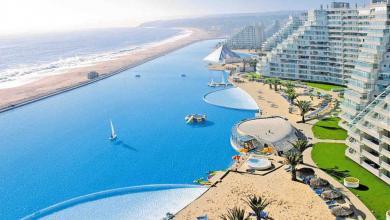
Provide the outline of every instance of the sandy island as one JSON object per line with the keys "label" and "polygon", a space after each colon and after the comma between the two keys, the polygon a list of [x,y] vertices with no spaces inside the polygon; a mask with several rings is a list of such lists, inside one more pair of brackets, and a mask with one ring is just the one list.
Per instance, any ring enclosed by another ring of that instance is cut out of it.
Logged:
{"label": "sandy island", "polygon": [[140,49],[136,50],[129,54],[118,57],[114,60],[102,61],[90,66],[74,68],[68,70],[60,74],[43,77],[30,83],[15,87],[0,89],[0,111],[12,107],[16,106],[22,103],[41,98],[51,94],[60,92],[86,84],[91,81],[87,79],[87,74],[92,71],[95,71],[99,73],[101,79],[120,72],[120,70],[128,69],[139,65],[195,42],[216,37],[202,30],[193,28],[184,30],[188,33],[182,36],[174,37],[172,39],[164,40],[160,43],[153,44]]}

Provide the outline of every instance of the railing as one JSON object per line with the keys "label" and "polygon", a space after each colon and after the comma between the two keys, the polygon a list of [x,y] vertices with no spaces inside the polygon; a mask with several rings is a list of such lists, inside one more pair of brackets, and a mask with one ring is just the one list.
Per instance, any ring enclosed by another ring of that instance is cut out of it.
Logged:
{"label": "railing", "polygon": [[376,106],[383,100],[385,99],[388,94],[390,94],[390,86],[389,86],[379,95],[368,105],[353,119],[349,125],[350,128],[357,124],[360,120]]}

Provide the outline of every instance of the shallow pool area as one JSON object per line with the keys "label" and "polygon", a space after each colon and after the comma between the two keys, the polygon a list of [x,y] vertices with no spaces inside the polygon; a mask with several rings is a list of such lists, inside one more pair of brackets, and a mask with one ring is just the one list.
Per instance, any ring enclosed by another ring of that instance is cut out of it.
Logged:
{"label": "shallow pool area", "polygon": [[248,159],[247,164],[250,169],[261,170],[265,170],[271,168],[272,164],[269,160],[270,159],[258,157],[252,157]]}
{"label": "shallow pool area", "polygon": [[[98,192],[125,187],[155,184],[192,184],[194,180],[205,176],[208,171],[224,169],[231,163],[231,158],[236,152],[231,148],[229,139],[232,126],[240,120],[254,116],[254,111],[244,111],[219,107],[206,103],[203,99],[204,94],[217,90],[206,86],[211,76],[207,66],[202,60],[218,41],[212,40],[196,43],[104,80],[0,114],[0,219],[18,219],[45,208],[70,199]],[[188,125],[183,118],[190,113],[207,114],[207,122],[200,126]],[[115,142],[109,141],[111,119],[118,137]],[[136,78],[137,73],[142,77]]]}
{"label": "shallow pool area", "polygon": [[236,87],[231,87],[233,88],[228,88],[211,92],[205,95],[204,98],[205,101],[210,104],[222,107],[243,110],[258,111],[259,107],[258,107],[256,102],[254,101],[252,97],[240,88]]}
{"label": "shallow pool area", "polygon": [[165,216],[167,212],[172,213],[177,212],[205,192],[208,188],[192,185],[147,185],[149,186],[129,187],[105,191],[87,195],[76,198],[57,204],[28,216],[24,217],[23,220],[36,219],[71,219],[75,220],[80,219],[103,219],[137,219],[150,220],[161,219]]}

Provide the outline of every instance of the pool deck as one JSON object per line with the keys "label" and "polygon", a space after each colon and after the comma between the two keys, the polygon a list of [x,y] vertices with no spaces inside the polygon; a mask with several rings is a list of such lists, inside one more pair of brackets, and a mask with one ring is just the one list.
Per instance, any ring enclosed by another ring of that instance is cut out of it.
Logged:
{"label": "pool deck", "polygon": [[[274,219],[335,219],[325,204],[323,200],[312,191],[309,186],[298,182],[291,181],[291,174],[283,169],[283,164],[268,173],[262,174],[248,173],[245,167],[245,162],[241,161],[240,164],[232,165],[232,170],[225,175],[223,179],[213,179],[213,186],[201,196],[194,201],[185,208],[177,213],[177,219],[193,219],[201,215],[207,214],[210,219],[219,219],[219,216],[226,213],[227,208],[239,207],[244,208],[248,213],[250,210],[243,200],[247,196],[255,194],[273,202],[265,209],[270,213],[270,217]],[[333,140],[321,140],[314,138],[311,128],[315,124],[317,120],[311,120],[305,123],[298,123],[301,118],[297,110],[292,113],[288,112],[289,105],[288,101],[277,92],[262,83],[256,82],[249,82],[244,79],[244,83],[234,83],[234,85],[246,91],[256,102],[262,108],[262,116],[280,116],[288,119],[291,124],[303,132],[309,139],[311,143],[322,142],[333,142],[342,143],[345,141]],[[304,152],[304,165],[300,165],[296,168],[305,167],[312,167],[318,176],[327,180],[344,194],[348,203],[354,207],[356,216],[355,219],[376,219],[370,211],[354,194],[323,171],[317,168],[311,158],[311,147]],[[325,114],[331,112],[334,106],[331,105],[326,108]],[[328,92],[334,98],[338,98],[336,93]],[[320,100],[314,99],[314,105],[318,104]],[[273,165],[281,163],[274,159]],[[304,100],[310,97],[299,97]]]}
{"label": "pool deck", "polygon": [[175,219],[184,220],[192,220],[201,215],[207,214],[210,220],[219,219],[219,216],[226,213],[227,208],[240,207],[244,208],[248,214],[251,211],[244,201],[246,197],[254,194],[273,202],[265,209],[270,213],[270,217],[274,219],[334,219],[324,201],[311,190],[309,186],[298,182],[291,181],[291,174],[279,167],[264,175],[254,174],[241,171],[241,167],[238,171],[231,171],[221,180],[216,182],[216,184],[185,208],[177,213]]}

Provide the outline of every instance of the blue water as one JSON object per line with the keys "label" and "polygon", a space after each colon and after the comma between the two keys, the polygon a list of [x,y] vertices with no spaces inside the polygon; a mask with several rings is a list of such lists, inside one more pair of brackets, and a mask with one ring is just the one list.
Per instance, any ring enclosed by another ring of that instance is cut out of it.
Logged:
{"label": "blue water", "polygon": [[[0,114],[0,219],[13,219],[21,217],[48,206],[74,197],[109,189],[146,184],[189,183],[211,170],[224,169],[229,165],[234,151],[230,145],[229,139],[231,127],[239,120],[253,116],[254,112],[228,109],[208,104],[203,101],[203,95],[213,90],[206,85],[211,75],[202,60],[212,49],[217,41],[204,41],[189,46],[135,68],[99,82],[7,112]],[[184,116],[190,113],[206,113],[209,120],[204,126],[191,126],[184,123]],[[119,136],[118,143],[114,144],[108,140],[110,132],[109,123],[111,118]],[[141,74],[140,78],[133,77],[136,74]],[[188,77],[180,77],[184,72]]]}

